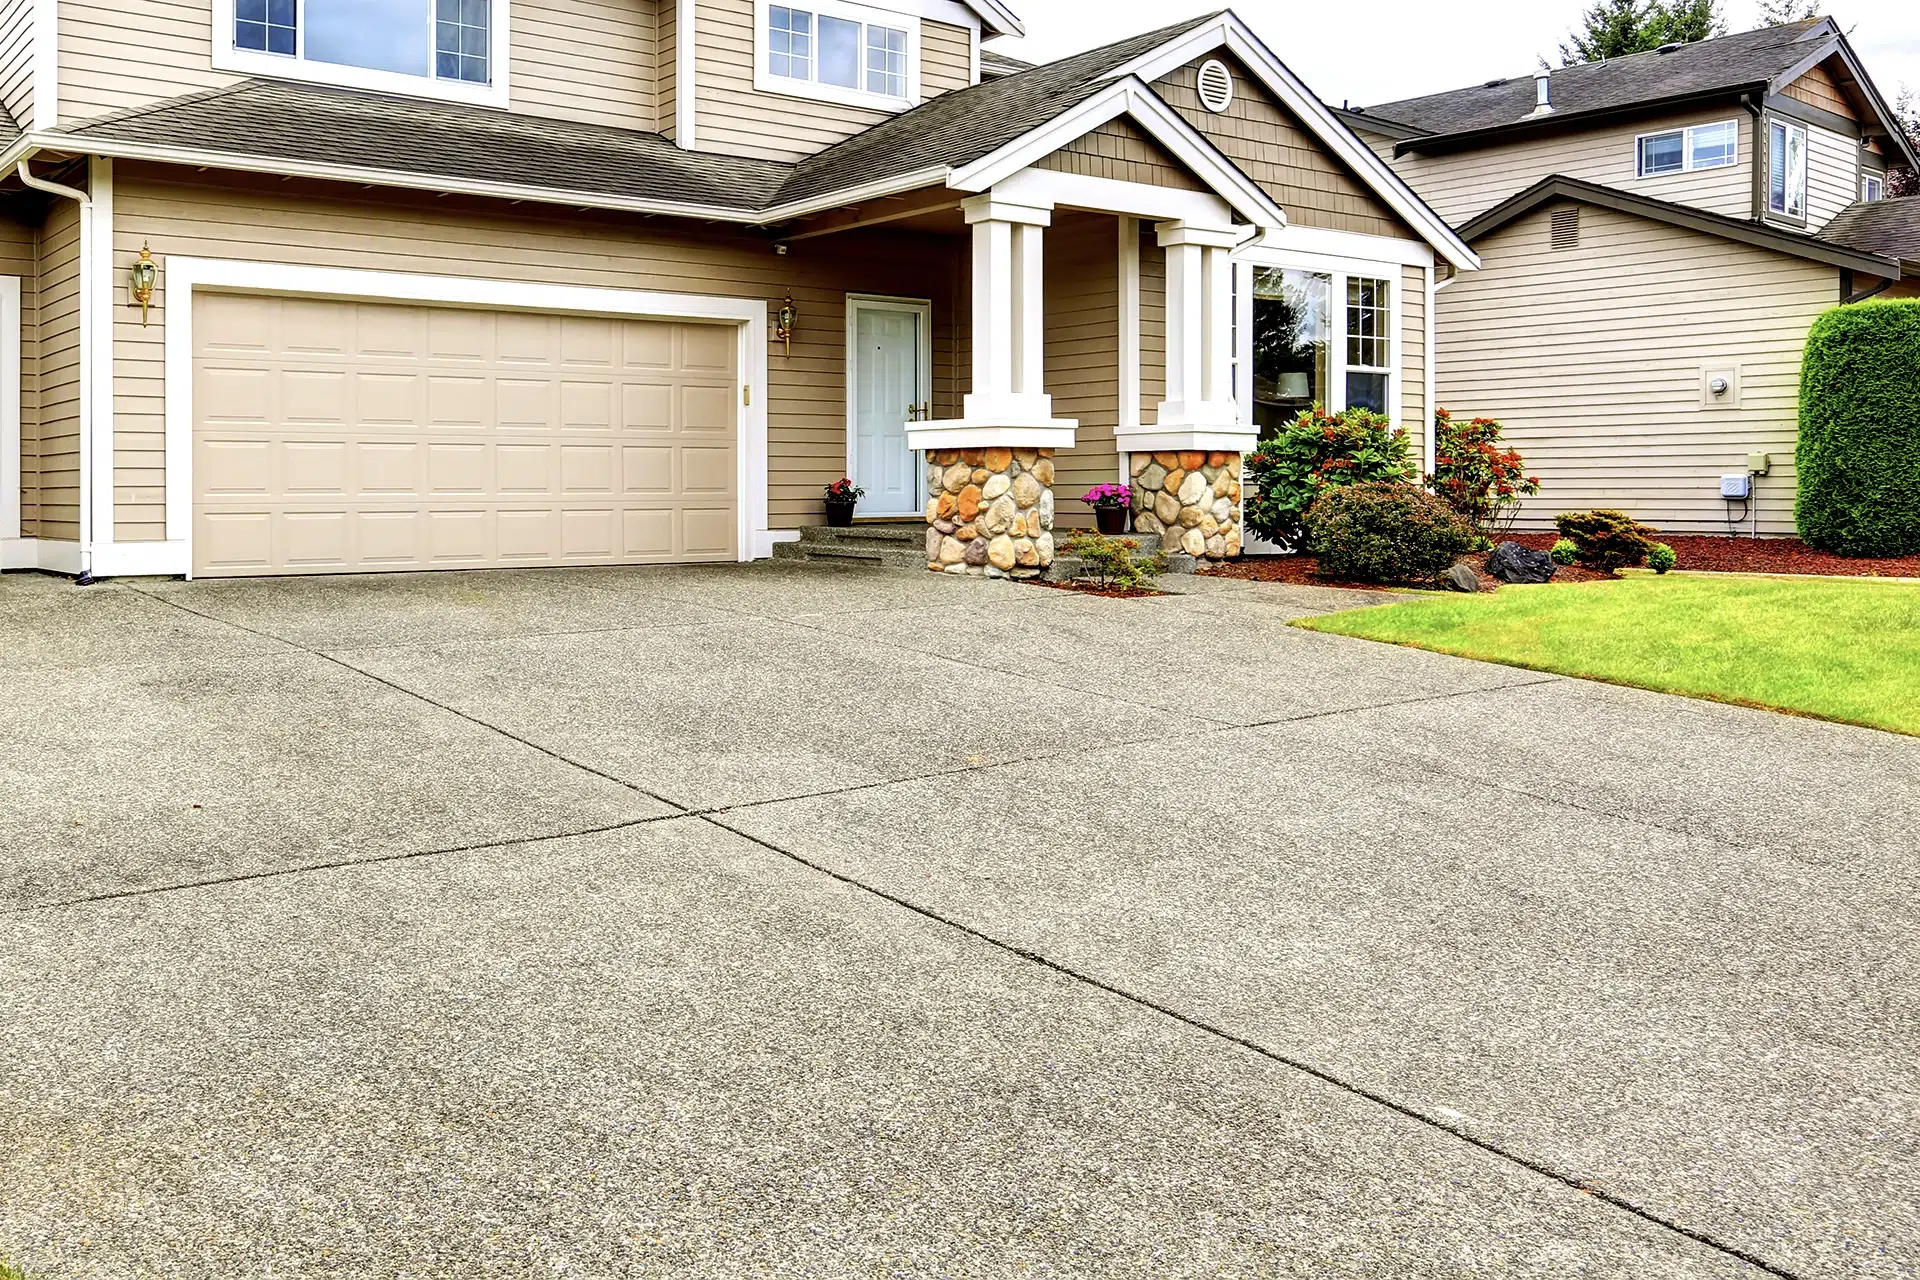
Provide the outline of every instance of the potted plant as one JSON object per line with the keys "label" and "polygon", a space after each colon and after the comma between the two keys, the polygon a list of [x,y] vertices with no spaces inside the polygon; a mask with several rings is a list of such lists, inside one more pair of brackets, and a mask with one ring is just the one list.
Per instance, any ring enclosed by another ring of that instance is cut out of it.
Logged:
{"label": "potted plant", "polygon": [[865,491],[848,478],[843,478],[825,486],[824,501],[828,527],[849,527],[852,523],[857,503]]}
{"label": "potted plant", "polygon": [[1127,518],[1130,510],[1131,496],[1129,486],[1118,483],[1102,483],[1094,486],[1083,495],[1082,501],[1093,507],[1098,531],[1109,536],[1127,532]]}

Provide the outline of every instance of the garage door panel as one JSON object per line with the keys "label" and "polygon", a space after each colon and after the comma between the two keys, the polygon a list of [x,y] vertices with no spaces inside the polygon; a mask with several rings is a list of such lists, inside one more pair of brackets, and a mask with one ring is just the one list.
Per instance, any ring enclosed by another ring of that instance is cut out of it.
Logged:
{"label": "garage door panel", "polygon": [[194,529],[196,573],[224,575],[729,559],[737,553],[735,329],[726,326],[446,308],[208,294],[196,300]]}

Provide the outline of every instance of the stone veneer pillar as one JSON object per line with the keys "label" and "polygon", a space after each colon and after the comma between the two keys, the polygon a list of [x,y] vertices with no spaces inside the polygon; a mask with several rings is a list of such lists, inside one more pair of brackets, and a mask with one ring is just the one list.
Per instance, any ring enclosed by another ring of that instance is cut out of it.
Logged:
{"label": "stone veneer pillar", "polygon": [[1217,561],[1240,556],[1243,540],[1240,518],[1242,455],[1236,452],[1159,451],[1131,454],[1130,469],[1133,487],[1134,528],[1138,534],[1159,536],[1163,549]]}
{"label": "stone veneer pillar", "polygon": [[930,571],[997,577],[1033,577],[1052,563],[1054,550],[1053,448],[997,448],[929,451],[926,553]]}

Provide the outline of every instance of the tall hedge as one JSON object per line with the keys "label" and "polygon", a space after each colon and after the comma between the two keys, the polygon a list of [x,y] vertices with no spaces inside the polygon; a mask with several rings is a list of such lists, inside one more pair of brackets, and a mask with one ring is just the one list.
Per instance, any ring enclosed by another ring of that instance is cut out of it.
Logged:
{"label": "tall hedge", "polygon": [[1804,357],[1797,452],[1798,492],[1795,520],[1802,539],[1810,546],[1850,556],[1884,556],[1920,553],[1920,301],[1858,303],[1826,312],[1812,327]]}

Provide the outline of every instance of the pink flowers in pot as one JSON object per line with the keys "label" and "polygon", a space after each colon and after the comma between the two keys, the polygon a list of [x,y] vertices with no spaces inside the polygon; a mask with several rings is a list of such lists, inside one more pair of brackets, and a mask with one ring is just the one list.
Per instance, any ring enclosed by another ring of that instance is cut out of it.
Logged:
{"label": "pink flowers in pot", "polygon": [[1102,483],[1094,486],[1085,493],[1081,500],[1097,509],[1119,509],[1129,507],[1131,500],[1130,486],[1118,483]]}

